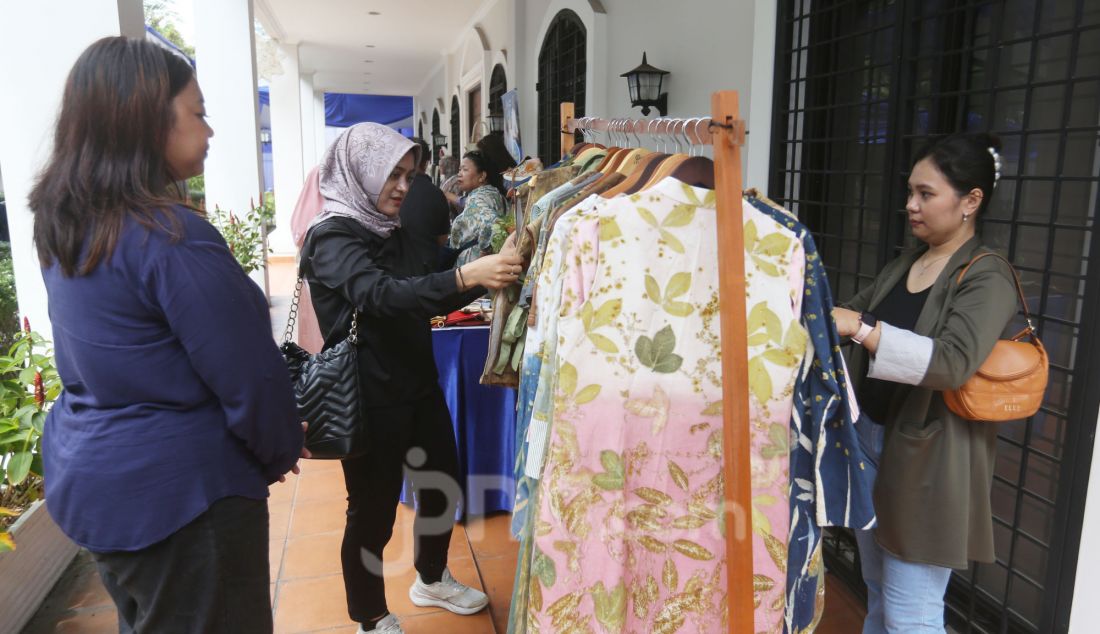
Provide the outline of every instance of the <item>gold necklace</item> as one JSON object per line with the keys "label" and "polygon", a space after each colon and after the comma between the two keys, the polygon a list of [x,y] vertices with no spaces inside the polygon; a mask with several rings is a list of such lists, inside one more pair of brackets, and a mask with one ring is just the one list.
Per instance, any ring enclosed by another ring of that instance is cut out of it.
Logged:
{"label": "gold necklace", "polygon": [[[928,261],[921,265],[920,275],[924,275],[925,273],[930,267],[934,263],[950,257],[951,253]],[[917,263],[920,264],[920,262]]]}

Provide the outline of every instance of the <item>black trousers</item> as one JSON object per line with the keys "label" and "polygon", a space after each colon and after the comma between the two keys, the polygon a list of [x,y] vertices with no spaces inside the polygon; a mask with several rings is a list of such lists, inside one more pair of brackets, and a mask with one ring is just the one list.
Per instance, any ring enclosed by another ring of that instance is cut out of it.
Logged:
{"label": "black trousers", "polygon": [[366,455],[342,461],[348,496],[347,521],[341,555],[349,614],[353,621],[363,623],[384,615],[387,611],[383,573],[383,550],[391,538],[406,469],[418,502],[413,530],[415,568],[426,582],[438,581],[447,564],[448,548],[461,493],[457,448],[450,416],[441,390],[434,385],[432,390],[417,402],[400,406],[374,409],[369,413],[372,447]]}
{"label": "black trousers", "polygon": [[269,521],[267,501],[228,496],[215,502],[207,511],[166,539],[139,551],[92,553],[104,585],[117,607],[120,634],[269,634],[273,629],[269,584]]}

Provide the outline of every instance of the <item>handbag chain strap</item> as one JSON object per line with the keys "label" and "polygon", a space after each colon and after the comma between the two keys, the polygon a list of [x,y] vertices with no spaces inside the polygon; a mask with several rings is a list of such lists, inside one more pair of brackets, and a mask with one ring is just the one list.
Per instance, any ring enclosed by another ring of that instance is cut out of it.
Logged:
{"label": "handbag chain strap", "polygon": [[[304,283],[303,278],[299,276],[297,280],[289,313],[288,320],[284,336],[283,343],[286,344],[292,341],[294,328],[298,317],[300,299]],[[351,324],[347,340],[354,345],[358,345],[358,308],[353,308]]]}
{"label": "handbag chain strap", "polygon": [[988,252],[976,255],[959,274],[955,284],[960,284],[966,272],[979,260],[988,256],[992,256],[1000,259],[1008,265],[1012,273],[1018,295],[1025,317],[1028,329],[1031,333],[1035,333],[1036,330],[1032,322],[1027,302],[1023,292],[1020,278],[1018,273],[1012,263],[998,253]]}

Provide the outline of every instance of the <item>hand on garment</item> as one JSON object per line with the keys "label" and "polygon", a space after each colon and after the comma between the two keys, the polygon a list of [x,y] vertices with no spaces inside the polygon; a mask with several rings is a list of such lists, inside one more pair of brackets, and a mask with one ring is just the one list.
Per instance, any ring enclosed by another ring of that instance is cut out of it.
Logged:
{"label": "hand on garment", "polygon": [[858,332],[861,325],[860,313],[846,308],[837,307],[832,310],[832,315],[837,328],[838,334],[842,337],[850,337]]}
{"label": "hand on garment", "polygon": [[460,278],[465,281],[466,288],[481,286],[491,290],[501,289],[517,282],[522,269],[522,259],[516,254],[515,249],[506,245],[504,249],[498,254],[484,256],[465,265],[460,268]]}

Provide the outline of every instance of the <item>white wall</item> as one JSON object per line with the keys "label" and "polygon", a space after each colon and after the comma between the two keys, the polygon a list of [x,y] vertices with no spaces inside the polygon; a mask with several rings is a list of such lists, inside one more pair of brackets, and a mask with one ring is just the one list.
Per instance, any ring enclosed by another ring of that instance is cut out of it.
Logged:
{"label": "white wall", "polygon": [[[0,163],[3,170],[7,212],[20,313],[29,318],[34,329],[43,334],[51,333],[46,294],[32,237],[33,218],[26,201],[37,173],[48,157],[64,84],[72,65],[85,48],[101,37],[123,35],[144,39],[142,4],[137,0],[69,0],[64,2],[0,2],[0,85],[4,94],[0,99]],[[43,43],[47,33],[48,44]]]}
{"label": "white wall", "polygon": [[1072,608],[1069,629],[1069,634],[1093,634],[1100,619],[1100,601],[1095,600],[1100,594],[1100,576],[1096,573],[1100,564],[1100,436],[1097,436],[1093,450],[1093,458],[1085,507]]}
{"label": "white wall", "polygon": [[[730,89],[739,90],[742,113],[754,135],[770,128],[771,77],[773,73],[775,0],[695,0],[687,11],[683,3],[670,3],[663,0],[601,0],[607,15],[598,14],[589,0],[521,0],[516,19],[524,31],[517,45],[517,60],[520,70],[521,127],[525,153],[537,153],[537,66],[539,49],[546,28],[560,9],[571,9],[584,21],[589,37],[586,114],[610,118],[621,117],[642,118],[640,108],[630,108],[626,80],[619,75],[639,65],[645,50],[650,64],[669,71],[664,87],[669,94],[669,117],[709,116],[711,95],[717,90]],[[765,150],[746,162],[767,172],[766,141],[758,144]],[[758,125],[753,125],[751,110],[757,105],[761,115]],[[759,88],[765,98],[753,100],[753,88]],[[652,110],[650,118],[659,116]]]}

